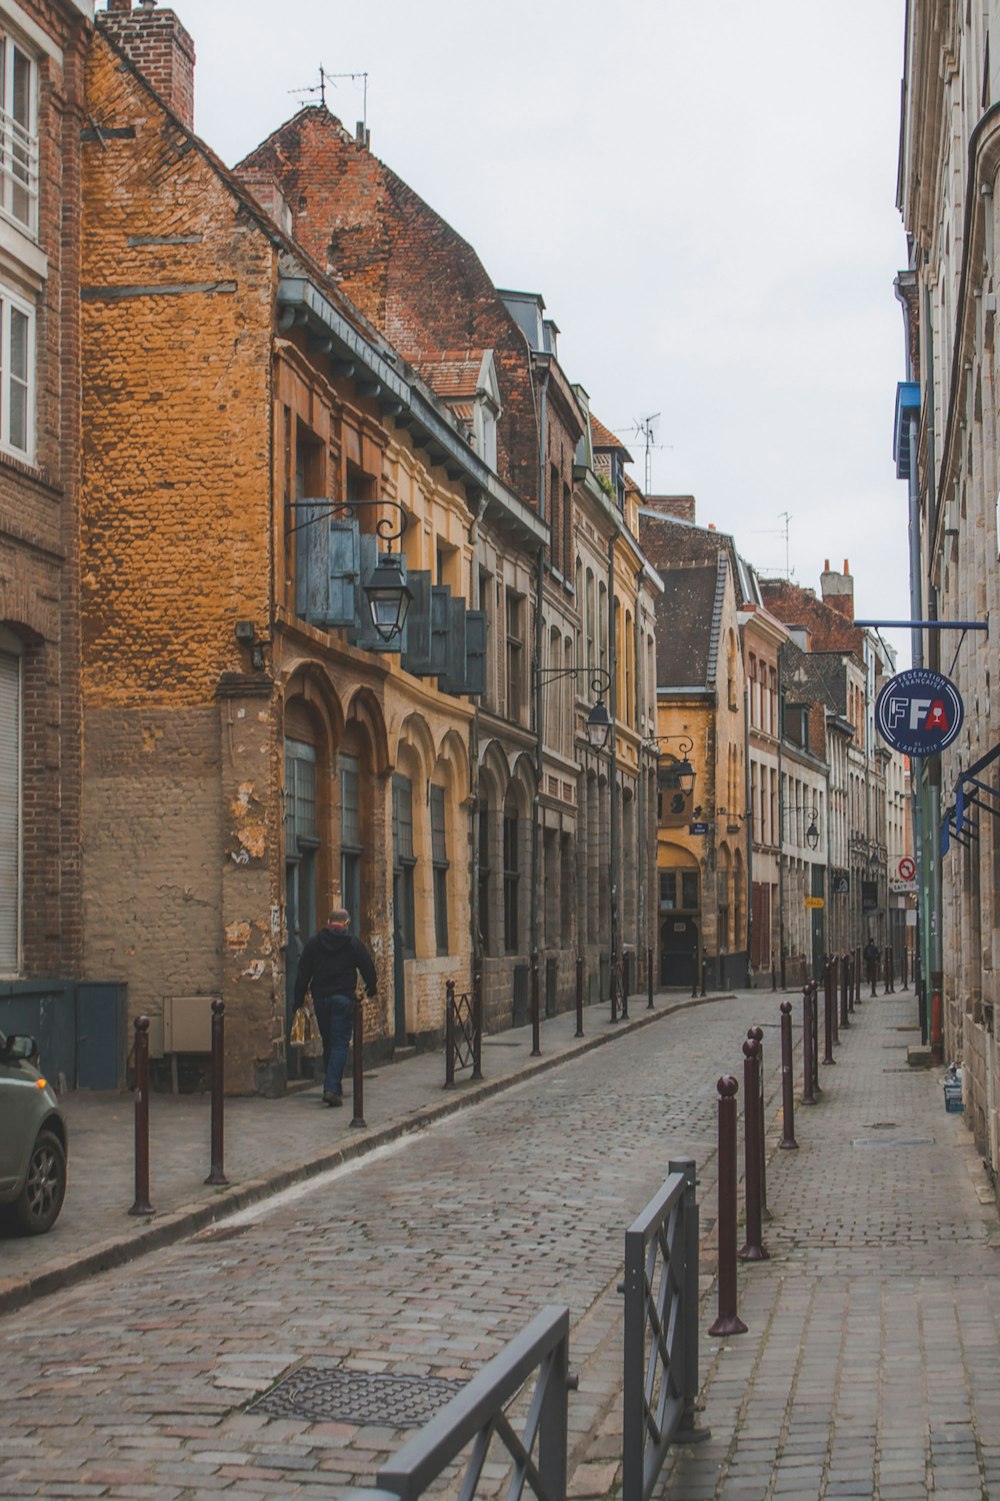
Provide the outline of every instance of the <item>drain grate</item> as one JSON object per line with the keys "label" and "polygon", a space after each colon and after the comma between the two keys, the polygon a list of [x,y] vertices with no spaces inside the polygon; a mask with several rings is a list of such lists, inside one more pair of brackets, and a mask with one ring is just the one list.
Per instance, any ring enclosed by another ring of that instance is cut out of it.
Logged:
{"label": "drain grate", "polygon": [[889,1148],[921,1146],[934,1144],[934,1138],[929,1136],[916,1136],[912,1137],[894,1137],[858,1138],[853,1141],[854,1148]]}
{"label": "drain grate", "polygon": [[296,1368],[250,1405],[247,1410],[281,1418],[294,1418],[310,1422],[338,1421],[359,1424],[377,1424],[401,1428],[422,1426],[465,1384],[461,1381],[405,1374],[373,1373],[304,1364]]}

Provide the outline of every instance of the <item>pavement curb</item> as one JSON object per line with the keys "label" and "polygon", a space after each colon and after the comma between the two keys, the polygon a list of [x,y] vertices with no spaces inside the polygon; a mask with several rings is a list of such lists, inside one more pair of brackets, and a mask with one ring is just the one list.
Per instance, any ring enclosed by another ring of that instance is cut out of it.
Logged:
{"label": "pavement curb", "polygon": [[419,1108],[408,1117],[371,1130],[305,1162],[217,1193],[209,1200],[170,1211],[129,1237],[114,1237],[99,1246],[0,1290],[0,1315],[66,1289],[93,1275],[119,1267],[195,1234],[290,1187],[362,1157],[383,1146],[448,1117],[646,1026],[696,1007],[736,998],[734,991],[681,1000],[614,1024],[604,1023],[600,1032],[574,1040],[564,1052],[532,1059],[519,1072],[479,1083],[459,1085],[445,1100]]}

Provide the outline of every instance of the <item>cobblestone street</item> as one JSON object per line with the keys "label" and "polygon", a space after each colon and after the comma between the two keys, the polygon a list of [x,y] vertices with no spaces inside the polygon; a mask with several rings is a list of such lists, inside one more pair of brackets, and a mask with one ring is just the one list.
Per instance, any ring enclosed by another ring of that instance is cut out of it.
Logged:
{"label": "cobblestone street", "polygon": [[9,1314],[0,1323],[0,1495],[189,1498],[228,1492],[246,1499],[326,1495],[371,1476],[412,1431],[377,1422],[300,1422],[245,1409],[296,1361],[344,1369],[466,1380],[544,1305],[564,1301],[571,1309],[570,1363],[581,1379],[570,1399],[571,1490],[578,1496],[611,1494],[619,1481],[622,1302],[617,1292],[626,1226],[664,1179],[669,1159],[692,1156],[699,1166],[703,1245],[702,1380],[711,1441],[673,1455],[657,1492],[666,1499],[875,1496],[892,1501],[936,1493],[956,1500],[1000,1494],[993,1436],[1000,1407],[993,1266],[997,1225],[982,1172],[961,1119],[944,1113],[937,1076],[906,1069],[905,1045],[915,1039],[911,995],[866,1003],[823,1079],[823,1103],[797,1115],[798,1153],[771,1153],[769,1262],[740,1273],[740,1313],[751,1329],[743,1337],[710,1341],[717,1075],[740,1071],[742,1038],[751,1022],[764,1025],[770,1148],[777,1144],[778,997],[763,991],[678,1012],[596,1048],[167,1248]]}

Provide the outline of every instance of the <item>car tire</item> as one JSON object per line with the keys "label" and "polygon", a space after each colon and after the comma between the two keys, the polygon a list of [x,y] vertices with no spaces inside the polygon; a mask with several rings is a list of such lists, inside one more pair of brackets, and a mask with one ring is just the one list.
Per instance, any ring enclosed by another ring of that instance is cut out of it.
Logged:
{"label": "car tire", "polygon": [[38,1234],[49,1230],[59,1215],[65,1195],[67,1176],[65,1151],[59,1139],[52,1132],[43,1130],[39,1134],[32,1149],[25,1183],[19,1197],[11,1207],[11,1216],[15,1227],[23,1234]]}

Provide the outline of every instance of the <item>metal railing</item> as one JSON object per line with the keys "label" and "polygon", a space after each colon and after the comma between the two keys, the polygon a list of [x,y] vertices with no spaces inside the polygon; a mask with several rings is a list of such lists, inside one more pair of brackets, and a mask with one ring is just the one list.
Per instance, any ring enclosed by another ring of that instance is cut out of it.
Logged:
{"label": "metal railing", "polygon": [[446,1088],[454,1086],[456,1069],[471,1068],[471,1079],[482,1080],[481,1054],[482,1042],[482,1009],[480,975],[474,975],[472,996],[465,993],[456,996],[454,981],[446,981],[446,1032],[445,1043],[446,1065]]}
{"label": "metal railing", "polygon": [[648,1501],[672,1441],[692,1441],[698,1381],[698,1208],[695,1191],[695,1162],[685,1160],[669,1163],[670,1176],[627,1231],[625,1240],[624,1405],[622,1501]]}
{"label": "metal railing", "polygon": [[[569,1310],[563,1306],[548,1306],[400,1449],[377,1474],[377,1490],[361,1489],[350,1492],[344,1501],[371,1501],[380,1493],[406,1501],[417,1501],[469,1445],[472,1449],[455,1487],[463,1501],[473,1498],[495,1438],[506,1448],[514,1468],[506,1494],[508,1501],[517,1501],[527,1490],[541,1501],[564,1501],[567,1485],[568,1371]],[[519,1434],[507,1410],[534,1373],[536,1379]]]}

